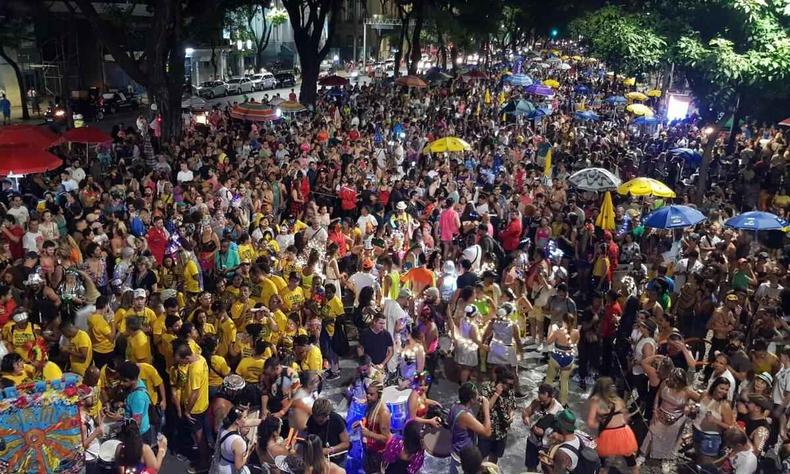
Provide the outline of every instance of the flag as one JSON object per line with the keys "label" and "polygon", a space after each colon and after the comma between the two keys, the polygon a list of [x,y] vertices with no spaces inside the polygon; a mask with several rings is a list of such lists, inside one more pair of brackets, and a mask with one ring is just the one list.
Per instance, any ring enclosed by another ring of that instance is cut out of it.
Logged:
{"label": "flag", "polygon": [[501,91],[498,96],[498,100],[500,105],[504,104],[506,100],[506,97],[504,91]]}
{"label": "flag", "polygon": [[548,178],[550,178],[552,173],[552,147],[549,147],[548,151],[546,153],[544,160],[544,176]]}
{"label": "flag", "polygon": [[484,100],[485,104],[490,105],[491,103],[491,94],[489,90],[487,89],[486,89],[484,97]]}

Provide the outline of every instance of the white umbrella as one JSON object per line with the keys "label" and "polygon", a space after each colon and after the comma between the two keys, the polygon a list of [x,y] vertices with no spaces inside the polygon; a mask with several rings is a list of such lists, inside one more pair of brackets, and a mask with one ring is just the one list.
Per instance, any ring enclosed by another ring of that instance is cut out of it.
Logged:
{"label": "white umbrella", "polygon": [[571,175],[568,180],[572,184],[579,189],[592,192],[616,190],[618,186],[622,183],[621,179],[608,170],[601,168],[585,168]]}
{"label": "white umbrella", "polygon": [[551,67],[551,64],[544,62],[538,64],[543,68],[546,69]]}
{"label": "white umbrella", "polygon": [[563,63],[558,66],[558,69],[567,71],[568,70],[572,69],[572,66],[566,63]]}

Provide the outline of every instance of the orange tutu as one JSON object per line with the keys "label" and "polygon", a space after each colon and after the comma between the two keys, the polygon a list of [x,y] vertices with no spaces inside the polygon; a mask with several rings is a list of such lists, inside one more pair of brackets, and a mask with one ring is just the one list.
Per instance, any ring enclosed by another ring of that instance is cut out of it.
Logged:
{"label": "orange tutu", "polygon": [[599,435],[596,441],[597,446],[596,450],[600,458],[634,455],[637,451],[637,442],[634,434],[632,430],[627,424],[621,427],[603,430]]}

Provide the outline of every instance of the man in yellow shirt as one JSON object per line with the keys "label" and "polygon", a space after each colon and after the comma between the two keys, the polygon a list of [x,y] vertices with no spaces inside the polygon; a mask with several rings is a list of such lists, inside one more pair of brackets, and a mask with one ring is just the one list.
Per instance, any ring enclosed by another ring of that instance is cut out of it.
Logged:
{"label": "man in yellow shirt", "polygon": [[28,360],[28,354],[30,349],[30,345],[40,336],[40,328],[35,324],[28,321],[28,313],[22,308],[18,308],[14,313],[11,320],[4,326],[2,331],[3,339],[13,351],[20,355],[24,360]]}
{"label": "man in yellow shirt", "polygon": [[143,362],[150,364],[153,362],[149,337],[143,332],[141,320],[137,318],[126,319],[127,333],[127,345],[126,352],[127,359],[137,363]]}
{"label": "man in yellow shirt", "polygon": [[293,339],[294,349],[294,354],[301,371],[314,371],[320,373],[323,368],[323,361],[320,349],[310,342],[309,336],[305,335],[298,335]]}
{"label": "man in yellow shirt", "polygon": [[162,377],[153,365],[145,363],[139,363],[137,364],[140,369],[139,379],[144,382],[151,401],[153,405],[158,405],[162,412],[164,412],[166,405],[166,395],[165,388]]}
{"label": "man in yellow shirt", "polygon": [[223,302],[217,301],[211,306],[218,319],[216,355],[220,356],[226,359],[234,359],[238,354],[236,350],[235,342],[237,338],[237,327],[235,323],[228,313],[226,306]]}
{"label": "man in yellow shirt", "polygon": [[88,333],[79,329],[70,321],[66,321],[61,324],[61,331],[64,337],[68,339],[68,344],[65,349],[69,356],[70,370],[73,372],[83,376],[86,370],[91,364],[93,356],[92,343]]}
{"label": "man in yellow shirt", "polygon": [[103,295],[97,298],[95,305],[97,310],[87,318],[88,334],[92,343],[94,364],[100,369],[112,358],[115,345],[116,327],[109,304],[109,299]]}
{"label": "man in yellow shirt", "polygon": [[174,351],[176,366],[171,370],[179,372],[185,376],[174,375],[171,379],[173,383],[173,397],[180,401],[176,408],[178,416],[189,426],[200,456],[200,461],[196,468],[208,468],[209,452],[206,435],[210,429],[207,414],[209,402],[208,364],[202,356],[194,354],[187,343],[181,343]]}
{"label": "man in yellow shirt", "polygon": [[304,292],[299,283],[299,275],[295,272],[291,272],[289,275],[287,287],[279,293],[282,298],[284,307],[288,312],[300,309],[305,300]]}
{"label": "man in yellow shirt", "polygon": [[[128,322],[131,318],[137,318],[141,321],[142,329],[149,334],[156,319],[156,315],[154,311],[146,306],[147,298],[147,293],[145,289],[139,288],[134,290],[132,307],[128,310],[126,312],[123,319],[124,323]],[[118,327],[121,332],[124,332],[125,328],[125,324],[120,324]]]}
{"label": "man in yellow shirt", "polygon": [[321,351],[324,357],[330,364],[330,368],[327,377],[329,380],[339,378],[339,367],[338,356],[334,351],[332,345],[332,340],[335,330],[336,319],[344,314],[345,310],[341,299],[336,293],[335,285],[330,284],[325,286],[325,291],[326,301],[321,309],[322,325],[320,344]]}
{"label": "man in yellow shirt", "polygon": [[159,342],[157,346],[159,352],[165,360],[165,367],[170,368],[175,364],[172,342],[177,339],[177,335],[181,328],[182,324],[181,318],[177,315],[167,315],[165,319],[165,330],[162,334]]}
{"label": "man in yellow shirt", "polygon": [[254,356],[242,358],[236,369],[236,373],[246,380],[247,383],[258,384],[260,381],[265,362],[271,355],[270,345],[266,342],[262,340],[257,340],[254,344]]}
{"label": "man in yellow shirt", "polygon": [[241,286],[239,297],[232,303],[230,310],[230,317],[238,328],[243,324],[245,318],[249,317],[249,310],[253,308],[255,303],[250,298],[250,288],[247,286]]}

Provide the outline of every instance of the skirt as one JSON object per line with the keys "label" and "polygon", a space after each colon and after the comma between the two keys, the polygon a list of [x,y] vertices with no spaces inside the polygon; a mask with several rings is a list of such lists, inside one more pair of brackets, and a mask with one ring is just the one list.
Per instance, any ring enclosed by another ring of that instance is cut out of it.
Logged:
{"label": "skirt", "polygon": [[600,458],[613,457],[622,457],[634,455],[637,451],[637,440],[630,426],[626,425],[621,427],[604,429],[598,436],[596,450]]}
{"label": "skirt", "polygon": [[495,340],[492,340],[489,347],[489,351],[487,357],[487,363],[489,364],[507,366],[517,366],[517,354],[514,346],[510,345],[509,346]]}
{"label": "skirt", "polygon": [[470,367],[477,367],[479,363],[478,356],[478,348],[476,344],[463,341],[459,341],[455,348],[454,359],[457,364]]}

